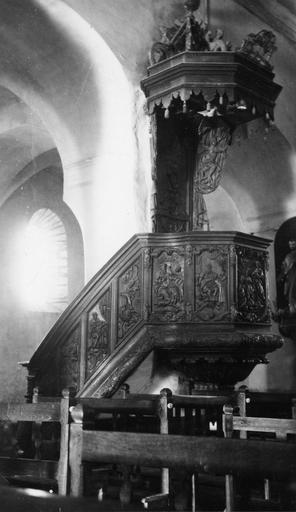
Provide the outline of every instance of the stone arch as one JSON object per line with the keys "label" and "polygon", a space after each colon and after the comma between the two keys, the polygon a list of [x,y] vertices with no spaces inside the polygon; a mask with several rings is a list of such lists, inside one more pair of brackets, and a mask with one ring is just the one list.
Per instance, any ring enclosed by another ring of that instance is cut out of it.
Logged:
{"label": "stone arch", "polygon": [[[86,274],[88,279],[132,234],[144,228],[137,225],[135,211],[137,199],[135,193],[137,150],[132,116],[133,112],[133,91],[120,63],[103,39],[78,13],[62,0],[45,1],[41,0],[27,0],[26,5],[18,0],[12,4],[7,0],[1,0],[2,26],[0,37],[1,49],[0,64],[1,68],[0,85],[17,97],[38,117],[53,141],[52,147],[57,147],[62,163],[64,172],[64,200],[74,212],[81,226],[85,242]],[[116,207],[116,214],[111,219],[109,210],[111,201]],[[15,30],[18,25],[22,26],[22,31]]]}

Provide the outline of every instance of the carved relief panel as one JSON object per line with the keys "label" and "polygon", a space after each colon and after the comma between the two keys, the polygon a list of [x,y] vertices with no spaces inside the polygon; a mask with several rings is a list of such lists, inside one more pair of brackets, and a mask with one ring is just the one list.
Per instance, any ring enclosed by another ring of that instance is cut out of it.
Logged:
{"label": "carved relief panel", "polygon": [[152,286],[152,316],[153,320],[168,321],[178,321],[184,319],[184,256],[183,251],[176,249],[170,250],[162,250],[153,257]]}
{"label": "carved relief panel", "polygon": [[139,258],[127,269],[123,275],[121,275],[118,281],[118,343],[120,343],[125,336],[132,330],[141,319],[141,309],[142,287],[142,268],[141,259]]}
{"label": "carved relief panel", "polygon": [[194,311],[194,319],[201,322],[210,321],[220,321],[227,320],[229,311],[229,290],[229,250],[228,246],[213,245],[211,246],[202,246],[195,249],[195,273],[194,294],[195,298]]}
{"label": "carved relief panel", "polygon": [[109,288],[100,298],[97,303],[88,314],[87,331],[86,365],[86,374],[88,378],[96,367],[98,365],[110,354],[110,344],[111,310],[111,289]]}
{"label": "carved relief panel", "polygon": [[157,133],[156,156],[156,164],[153,177],[155,192],[153,198],[152,219],[154,232],[182,232],[188,230],[189,221],[188,208],[188,169],[187,156],[188,150],[185,146],[184,137],[180,136],[181,125],[180,118],[177,121],[172,111],[170,119],[165,119],[162,113],[156,114],[157,124],[154,129]]}
{"label": "carved relief panel", "polygon": [[59,367],[60,389],[67,387],[74,388],[77,392],[79,388],[79,373],[80,355],[81,333],[81,327],[79,323],[67,339],[62,345],[59,350],[59,355],[58,359],[59,363]]}
{"label": "carved relief panel", "polygon": [[267,263],[267,253],[246,247],[237,247],[238,267],[237,300],[237,308],[236,321],[256,323],[270,323],[270,314],[268,302],[266,277]]}

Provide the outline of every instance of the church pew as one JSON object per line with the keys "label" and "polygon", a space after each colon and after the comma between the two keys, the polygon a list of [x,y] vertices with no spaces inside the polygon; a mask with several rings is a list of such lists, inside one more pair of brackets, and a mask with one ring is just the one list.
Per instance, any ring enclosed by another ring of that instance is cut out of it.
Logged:
{"label": "church pew", "polygon": [[69,456],[71,477],[70,492],[73,496],[80,496],[82,492],[82,462],[98,462],[124,464],[131,464],[142,466],[175,468],[180,467],[192,472],[226,475],[239,473],[244,475],[253,474],[282,477],[296,472],[296,445],[289,445],[283,442],[238,440],[232,439],[170,435],[150,434],[123,432],[114,432],[92,431],[83,430],[81,422],[73,414],[74,423],[70,425],[70,452]]}
{"label": "church pew", "polygon": [[[265,418],[234,414],[234,408],[230,405],[225,405],[223,409],[223,429],[225,438],[232,438],[234,432],[238,432],[241,439],[247,439],[247,435],[255,433],[265,435],[274,434],[276,441],[287,441],[287,437],[291,435],[295,437],[296,433],[296,419],[270,418]],[[233,476],[230,474],[226,476],[225,486],[226,484],[226,512],[233,510],[234,499]],[[265,497],[268,501],[270,492],[269,487],[269,478],[267,474],[265,476]],[[295,441],[294,443],[286,443],[289,449],[294,450],[296,445]],[[261,442],[269,442],[264,440]]]}
{"label": "church pew", "polygon": [[[15,424],[22,431],[29,427],[30,439],[31,444],[33,444],[34,458],[22,457],[22,450],[16,451],[13,456],[0,456],[0,474],[12,483],[19,483],[50,487],[57,486],[59,494],[66,495],[67,491],[68,465],[69,421],[69,394],[68,390],[63,390],[62,399],[48,402],[44,401],[36,403],[0,403],[0,422],[8,425]],[[50,424],[56,424],[60,425],[59,442],[59,453],[58,460],[41,460],[42,439],[41,436],[41,427],[43,423]],[[17,443],[17,439],[12,439],[13,443]]]}
{"label": "church pew", "polygon": [[[168,389],[163,389],[159,395],[143,394],[130,394],[128,385],[124,384],[121,391],[121,397],[109,398],[78,398],[78,404],[76,408],[76,416],[78,413],[85,429],[136,431],[154,432],[165,434],[171,433],[198,435],[209,433],[209,420],[204,412],[216,408],[220,411],[226,400],[232,399],[235,404],[239,403],[239,394],[232,391],[228,393],[222,392],[211,393],[203,391],[196,395],[175,395]],[[163,502],[164,496],[168,497],[170,492],[169,485],[169,472],[167,468],[161,468],[161,495],[153,495],[146,499],[152,502],[159,498]],[[104,419],[107,415],[111,420],[105,429]],[[222,435],[222,424],[220,428]]]}

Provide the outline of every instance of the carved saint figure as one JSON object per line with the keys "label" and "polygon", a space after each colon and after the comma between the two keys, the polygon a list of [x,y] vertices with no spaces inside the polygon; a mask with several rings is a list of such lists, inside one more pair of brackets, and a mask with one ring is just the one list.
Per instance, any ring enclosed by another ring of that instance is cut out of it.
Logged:
{"label": "carved saint figure", "polygon": [[223,276],[220,276],[214,271],[211,263],[207,263],[206,272],[200,276],[199,282],[200,296],[200,300],[208,302],[223,303],[225,299],[224,296],[221,280],[223,280]]}
{"label": "carved saint figure", "polygon": [[100,362],[106,357],[108,353],[109,335],[108,325],[105,318],[102,313],[99,306],[97,311],[93,311],[90,318],[89,323],[88,349],[87,353],[88,373],[92,372],[96,365]]}
{"label": "carved saint figure", "polygon": [[282,267],[279,279],[284,282],[284,296],[287,301],[288,305],[288,310],[291,315],[296,315],[296,240],[290,240],[289,243],[290,252],[286,255],[282,263]]}
{"label": "carved saint figure", "polygon": [[175,307],[179,304],[183,297],[183,281],[182,268],[178,264],[174,265],[170,262],[165,262],[162,266],[159,272],[156,282],[156,290],[157,302],[159,307],[166,307],[168,306]]}

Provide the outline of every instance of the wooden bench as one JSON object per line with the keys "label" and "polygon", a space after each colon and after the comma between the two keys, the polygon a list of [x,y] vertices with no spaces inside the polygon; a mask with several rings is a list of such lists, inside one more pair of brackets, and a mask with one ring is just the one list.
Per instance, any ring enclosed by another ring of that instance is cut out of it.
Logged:
{"label": "wooden bench", "polygon": [[[208,411],[217,408],[221,411],[226,400],[231,398],[235,404],[244,403],[245,396],[240,393],[208,393],[204,392],[197,395],[172,395],[171,391],[167,389],[162,390],[159,395],[129,395],[127,386],[124,386],[123,398],[102,399],[90,398],[78,399],[80,402],[75,409],[74,413],[77,422],[80,422],[85,430],[102,430],[101,425],[105,425],[104,420],[106,416],[113,417],[112,428],[124,431],[126,426],[133,431],[137,432],[141,418],[149,419],[153,418],[158,420],[158,426],[155,432],[163,434],[171,434],[177,430],[177,434],[209,434],[210,427],[207,414],[203,414],[204,410]],[[144,501],[145,506],[167,504],[171,495],[169,472],[168,468],[163,467],[161,471],[162,475],[161,492],[146,497]],[[192,494],[192,503],[195,503],[194,489],[195,485],[195,474],[191,474]],[[80,492],[83,493],[83,478],[81,475]],[[122,421],[123,416],[130,416],[133,421],[126,420]],[[211,477],[209,485],[213,485],[213,478]],[[214,429],[217,435],[217,424]],[[221,436],[222,434],[222,420],[221,423]],[[210,477],[207,477],[207,485]]]}
{"label": "wooden bench", "polygon": [[[285,441],[289,435],[296,435],[296,419],[266,418],[256,417],[241,415],[235,415],[233,406],[225,405],[223,409],[223,430],[226,438],[231,438],[235,432],[238,432],[240,439],[247,439],[248,433],[252,434],[256,433],[261,434],[262,439],[267,435],[273,434],[276,440]],[[231,512],[234,507],[233,475],[229,473],[226,477],[226,511]],[[269,478],[267,474],[265,476],[265,499],[268,500],[270,495],[269,484]],[[295,441],[294,443],[287,443],[288,449],[294,450],[296,445]],[[262,442],[268,442],[263,440]]]}
{"label": "wooden bench", "polygon": [[[0,423],[4,423],[7,425],[14,424],[18,425],[19,429],[27,431],[26,426],[29,427],[30,439],[34,452],[33,458],[29,458],[20,456],[16,453],[12,456],[0,456],[0,474],[12,483],[50,487],[57,486],[59,495],[67,495],[68,463],[69,425],[69,392],[65,390],[61,399],[53,401],[44,401],[36,403],[0,403]],[[40,455],[42,450],[42,441],[41,434],[42,424],[53,424],[57,423],[60,427],[59,438],[59,449],[58,460],[42,460]],[[17,441],[15,437],[14,441],[15,445]]]}
{"label": "wooden bench", "polygon": [[175,468],[179,467],[192,472],[223,475],[230,474],[253,474],[282,477],[296,472],[296,445],[290,445],[284,442],[238,440],[210,437],[201,437],[136,433],[126,432],[111,432],[83,430],[83,425],[74,408],[72,414],[74,421],[70,427],[70,472],[71,476],[70,491],[73,496],[81,496],[83,488],[82,479],[82,466],[84,462],[92,462],[126,464],[131,464],[142,466]]}

